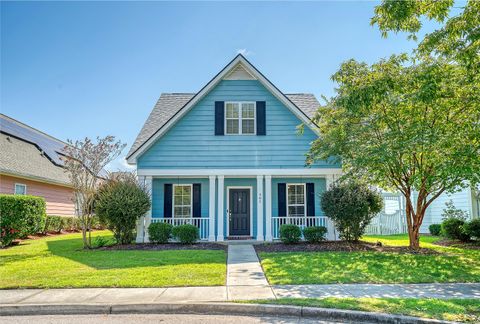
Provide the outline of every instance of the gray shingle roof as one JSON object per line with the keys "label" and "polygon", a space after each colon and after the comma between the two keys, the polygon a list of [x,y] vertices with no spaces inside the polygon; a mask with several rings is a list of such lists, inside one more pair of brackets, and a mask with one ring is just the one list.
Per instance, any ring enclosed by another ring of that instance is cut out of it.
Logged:
{"label": "gray shingle roof", "polygon": [[41,181],[51,182],[60,184],[69,185],[69,180],[68,175],[64,172],[64,168],[56,165],[49,160],[35,145],[4,133],[0,133],[0,173],[23,177],[32,178]]}
{"label": "gray shingle roof", "polygon": [[[146,121],[130,150],[127,156],[132,154],[144,143],[152,136],[166,123],[196,94],[194,93],[163,93],[160,97]],[[291,101],[311,119],[320,105],[314,94],[302,93],[298,93],[296,94],[286,94],[287,98]]]}

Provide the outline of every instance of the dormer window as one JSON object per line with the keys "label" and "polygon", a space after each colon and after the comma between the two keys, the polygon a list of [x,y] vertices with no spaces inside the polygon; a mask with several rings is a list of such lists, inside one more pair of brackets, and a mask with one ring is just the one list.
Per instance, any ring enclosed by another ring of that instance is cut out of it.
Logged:
{"label": "dormer window", "polygon": [[227,135],[255,135],[256,131],[256,119],[255,121],[256,116],[255,111],[256,111],[255,102],[225,102],[225,130]]}

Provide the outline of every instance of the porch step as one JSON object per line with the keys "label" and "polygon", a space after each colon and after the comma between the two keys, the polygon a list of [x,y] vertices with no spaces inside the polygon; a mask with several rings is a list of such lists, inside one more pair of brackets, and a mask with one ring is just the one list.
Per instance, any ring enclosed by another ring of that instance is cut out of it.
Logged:
{"label": "porch step", "polygon": [[252,240],[253,238],[252,236],[244,235],[240,235],[238,236],[227,236],[227,240]]}

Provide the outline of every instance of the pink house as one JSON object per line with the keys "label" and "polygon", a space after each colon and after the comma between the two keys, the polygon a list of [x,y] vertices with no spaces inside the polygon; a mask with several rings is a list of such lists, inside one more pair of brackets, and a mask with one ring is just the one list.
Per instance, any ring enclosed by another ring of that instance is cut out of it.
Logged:
{"label": "pink house", "polygon": [[0,193],[39,196],[45,198],[47,215],[71,216],[75,215],[75,209],[73,201],[73,190],[70,184],[61,159],[61,152],[66,143],[5,115],[0,114]]}

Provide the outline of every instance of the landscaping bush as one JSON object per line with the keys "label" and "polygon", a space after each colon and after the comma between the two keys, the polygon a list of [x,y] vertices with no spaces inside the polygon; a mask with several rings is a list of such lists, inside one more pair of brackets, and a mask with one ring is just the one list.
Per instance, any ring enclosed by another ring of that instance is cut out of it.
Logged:
{"label": "landscaping bush", "polygon": [[44,198],[25,195],[0,195],[0,246],[3,247],[10,245],[15,239],[25,237],[42,231],[44,227],[46,214],[45,213],[45,202]]}
{"label": "landscaping bush", "polygon": [[441,224],[431,224],[429,227],[429,231],[431,235],[436,236],[442,235],[441,234]]}
{"label": "landscaping bush", "polygon": [[445,236],[450,239],[457,240],[464,242],[468,241],[470,237],[469,236],[465,231],[464,228],[465,221],[461,219],[457,218],[448,218],[443,221],[441,227],[442,225],[442,234]]}
{"label": "landscaping bush", "polygon": [[469,214],[465,211],[461,209],[456,208],[452,200],[449,201],[445,203],[446,207],[443,210],[442,215],[442,219],[445,220],[453,218],[455,219],[459,219],[463,221],[464,221],[468,218]]}
{"label": "landscaping bush", "polygon": [[46,216],[45,225],[43,231],[44,235],[45,234],[50,232],[59,233],[65,228],[65,223],[64,218],[66,217],[52,215],[48,215]]}
{"label": "landscaping bush", "polygon": [[473,220],[464,224],[464,231],[469,237],[474,239],[476,240],[480,240],[480,218],[476,218],[478,219],[473,219]]}
{"label": "landscaping bush", "polygon": [[325,240],[325,236],[327,232],[327,228],[323,226],[314,226],[312,227],[307,227],[303,229],[303,233],[304,239],[310,243],[318,243],[324,240]]}
{"label": "landscaping bush", "polygon": [[116,180],[113,179],[106,182],[99,188],[97,200],[95,206],[96,213],[101,223],[105,224],[113,233],[115,239],[118,244],[126,244],[131,243],[134,238],[134,233],[136,225],[137,219],[146,213],[150,207],[150,199],[148,194],[144,188],[140,187],[138,183],[130,178]]}
{"label": "landscaping bush", "polygon": [[187,224],[183,225],[182,225],[174,227],[172,231],[173,235],[180,243],[185,244],[192,244],[196,242],[199,238],[199,232],[197,227],[193,225]]}
{"label": "landscaping bush", "polygon": [[76,232],[81,230],[81,226],[80,221],[78,218],[79,217],[63,217],[62,221],[63,225],[63,230],[68,231],[74,231]]}
{"label": "landscaping bush", "polygon": [[172,231],[173,227],[171,224],[158,222],[160,223],[151,223],[148,228],[149,240],[154,243],[163,244],[168,243],[168,242],[172,235]]}
{"label": "landscaping bush", "polygon": [[300,241],[301,237],[301,230],[299,226],[291,224],[285,224],[280,226],[280,239],[283,243],[288,244],[292,244],[297,243]]}
{"label": "landscaping bush", "polygon": [[357,241],[365,232],[366,227],[371,221],[383,208],[383,198],[379,193],[371,189],[366,185],[352,181],[332,185],[329,190],[325,191],[321,197],[321,206],[327,217],[334,221],[339,233],[340,238],[349,241]]}

